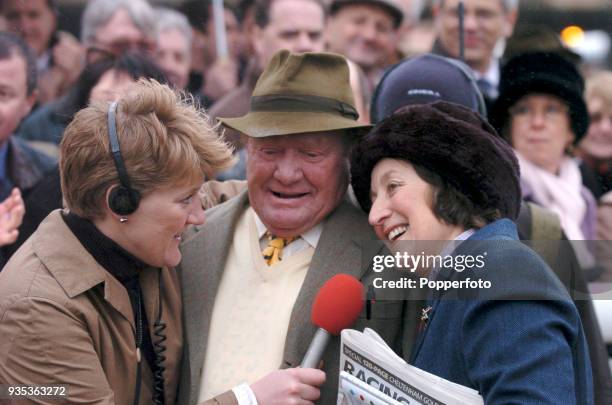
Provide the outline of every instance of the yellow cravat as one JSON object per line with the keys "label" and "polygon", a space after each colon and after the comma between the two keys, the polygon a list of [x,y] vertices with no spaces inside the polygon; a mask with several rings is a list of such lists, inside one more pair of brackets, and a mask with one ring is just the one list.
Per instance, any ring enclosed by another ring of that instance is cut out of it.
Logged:
{"label": "yellow cravat", "polygon": [[268,245],[262,252],[263,257],[266,262],[269,266],[276,264],[282,260],[282,249],[297,238],[283,238],[277,237],[266,232],[266,236],[268,237]]}

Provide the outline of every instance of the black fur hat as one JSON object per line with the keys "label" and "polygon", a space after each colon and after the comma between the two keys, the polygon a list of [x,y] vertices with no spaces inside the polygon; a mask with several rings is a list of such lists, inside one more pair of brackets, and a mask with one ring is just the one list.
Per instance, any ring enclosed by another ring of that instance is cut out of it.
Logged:
{"label": "black fur hat", "polygon": [[364,211],[368,213],[371,207],[370,194],[371,173],[376,164],[384,158],[400,159],[422,167],[437,174],[445,181],[470,200],[482,212],[496,210],[504,217],[515,219],[519,213],[521,199],[518,162],[511,148],[482,117],[465,107],[443,101],[439,101],[430,104],[414,105],[408,106],[380,122],[354,149],[351,155],[351,181],[357,200]]}
{"label": "black fur hat", "polygon": [[489,115],[491,124],[502,134],[509,117],[509,109],[521,98],[526,95],[537,93],[549,94],[558,97],[568,105],[572,131],[575,136],[574,144],[577,144],[587,131],[590,121],[586,105],[583,97],[584,87],[584,81],[581,75],[573,64],[556,53],[545,52],[522,53],[510,59],[502,68],[499,89],[499,97],[494,104]]}

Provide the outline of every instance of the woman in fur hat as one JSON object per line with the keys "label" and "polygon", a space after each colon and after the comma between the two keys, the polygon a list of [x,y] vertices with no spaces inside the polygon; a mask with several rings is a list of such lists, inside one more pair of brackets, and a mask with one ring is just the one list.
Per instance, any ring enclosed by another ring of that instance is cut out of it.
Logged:
{"label": "woman in fur hat", "polygon": [[[562,286],[539,256],[518,241],[515,219],[520,207],[519,169],[513,151],[478,114],[458,105],[440,101],[433,104],[408,106],[379,123],[356,147],[351,156],[351,178],[356,197],[380,239],[389,241],[392,251],[402,247],[400,241],[447,241],[439,253],[449,252],[451,257],[484,257],[484,267],[478,270],[439,266],[424,279],[435,283],[455,282],[458,287],[447,290],[431,289],[423,311],[420,331],[411,350],[410,363],[428,372],[479,391],[485,403],[558,404],[589,404],[593,402],[591,369],[584,335],[577,310]],[[483,279],[491,283],[490,289],[465,287],[470,279]]]}
{"label": "woman in fur hat", "polygon": [[[589,117],[583,96],[584,80],[573,64],[557,54],[537,52],[517,55],[508,61],[501,71],[500,95],[493,107],[490,116],[491,122],[515,149],[521,167],[521,188],[523,197],[547,208],[559,215],[564,232],[570,240],[595,240],[596,206],[594,197],[584,185],[579,163],[572,157],[571,152],[585,134],[589,125]],[[581,254],[581,262],[588,267],[594,265],[588,257],[588,251]]]}

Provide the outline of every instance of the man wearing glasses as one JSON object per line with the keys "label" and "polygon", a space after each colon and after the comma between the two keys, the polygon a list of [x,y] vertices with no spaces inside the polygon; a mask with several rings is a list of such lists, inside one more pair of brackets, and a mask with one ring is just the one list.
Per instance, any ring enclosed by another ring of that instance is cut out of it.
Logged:
{"label": "man wearing glasses", "polygon": [[83,14],[81,25],[82,27],[81,39],[87,50],[87,63],[106,57],[115,57],[127,51],[139,51],[150,55],[155,50],[156,42],[156,26],[154,10],[146,0],[94,0],[89,2]]}

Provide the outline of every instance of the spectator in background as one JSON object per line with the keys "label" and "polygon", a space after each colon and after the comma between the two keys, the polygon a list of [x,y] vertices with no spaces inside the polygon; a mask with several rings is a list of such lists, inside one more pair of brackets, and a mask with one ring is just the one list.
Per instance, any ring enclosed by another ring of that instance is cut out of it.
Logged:
{"label": "spectator in background", "polygon": [[578,151],[583,160],[595,173],[594,181],[589,188],[598,199],[597,228],[597,237],[600,241],[596,245],[595,254],[597,261],[604,266],[605,272],[597,281],[612,282],[612,215],[612,72],[604,71],[595,74],[587,79],[585,96],[591,121],[587,134],[580,143]]}
{"label": "spectator in background", "polygon": [[22,39],[14,34],[6,32],[0,32],[0,156],[0,201],[8,197],[13,187],[18,187],[25,197],[30,189],[41,178],[43,173],[52,166],[52,160],[28,146],[25,142],[12,135],[23,118],[28,115],[36,100],[37,93],[36,89],[37,75],[34,55],[32,51]]}
{"label": "spectator in background", "polygon": [[79,41],[69,33],[57,30],[57,8],[55,0],[2,0],[1,5],[1,11],[7,21],[7,26],[9,30],[20,35],[35,53],[37,58],[37,66],[39,77],[39,90],[38,103],[45,103],[53,100],[65,93],[76,80],[84,64],[84,51]]}
{"label": "spectator in background", "polygon": [[255,25],[255,8],[256,0],[240,0],[237,10],[240,26],[242,30],[242,37],[243,43],[242,50],[245,58],[250,59],[254,54],[252,38]]}
{"label": "spectator in background", "polygon": [[[36,88],[37,76],[35,57],[32,51],[22,39],[14,34],[6,32],[0,32],[0,202],[10,196],[15,187],[19,189],[25,199],[31,190],[43,177],[45,173],[53,167],[53,159],[29,146],[26,142],[13,135],[21,120],[28,115],[35,102],[37,94]],[[0,267],[4,265],[7,255],[7,250],[12,245],[4,245],[0,252]]]}
{"label": "spectator in background", "polygon": [[359,0],[333,0],[330,5],[330,16],[326,34],[326,39],[329,51],[342,54],[359,65],[367,75],[370,83],[370,90],[374,89],[386,67],[399,61],[398,54],[399,30],[404,17],[403,5],[397,0],[377,0],[373,1]]}
{"label": "spectator in background", "polygon": [[238,87],[243,76],[246,62],[243,58],[243,49],[242,32],[234,9],[224,3],[224,17],[227,47],[227,56],[222,56],[221,52],[217,47],[214,18],[212,8],[207,22],[204,27],[207,39],[206,44],[207,65],[204,75],[204,80],[201,92],[205,99],[210,100],[209,105],[220,99],[228,93]]}
{"label": "spectator in background", "polygon": [[425,0],[401,0],[404,10],[404,18],[400,28],[398,49],[401,56],[408,58],[430,52],[435,39],[435,35],[431,18],[423,19],[421,17],[429,1]]}
{"label": "spectator in background", "polygon": [[[294,53],[309,52],[321,52],[324,48],[325,8],[321,0],[257,0],[255,6],[255,24],[252,37],[253,43],[254,57],[250,62],[242,84],[213,105],[210,111],[211,118],[222,117],[237,117],[246,114],[249,110],[251,93],[263,69],[274,53],[282,49],[286,49]],[[220,174],[219,179],[246,179],[245,153],[243,149],[243,143],[238,132],[227,128],[225,132],[227,138],[235,147],[240,159],[236,166]]]}
{"label": "spectator in background", "polygon": [[81,39],[87,50],[87,61],[91,62],[104,58],[117,56],[129,50],[151,54],[155,49],[157,31],[154,11],[151,5],[145,0],[92,0],[87,5],[83,13],[81,24]]}
{"label": "spectator in background", "polygon": [[228,3],[224,1],[224,21],[227,45],[227,56],[222,58],[216,48],[216,40],[213,8],[210,0],[192,0],[184,3],[180,9],[188,17],[193,29],[194,38],[192,42],[192,69],[188,88],[200,101],[203,106],[208,107],[234,89],[239,85],[243,77],[246,64],[243,53],[244,47],[243,31],[240,25],[235,11]]}
{"label": "spectator in background", "polygon": [[156,18],[158,31],[157,36],[158,40],[156,54],[156,60],[158,64],[163,70],[170,83],[177,89],[186,89],[188,84],[191,65],[191,45],[193,37],[193,33],[188,20],[183,14],[174,10],[165,8],[158,8],[156,11]]}
{"label": "spectator in background", "polygon": [[598,199],[604,194],[612,191],[612,72],[604,71],[595,74],[586,80],[586,91],[585,95],[591,122],[587,133],[580,143],[578,151],[585,164],[589,166],[596,174],[595,182],[589,188]]}
{"label": "spectator in background", "polygon": [[[512,35],[518,15],[518,0],[464,0],[465,12],[464,30],[465,38],[465,62],[474,72],[480,89],[489,105],[497,98],[500,75],[500,66],[499,59],[495,52],[496,45],[501,41],[508,38]],[[460,58],[459,39],[459,23],[458,8],[459,0],[435,0],[433,8],[437,38],[432,52],[455,58]]]}
{"label": "spectator in background", "polygon": [[[596,207],[594,198],[588,189],[584,187],[578,163],[571,155],[571,150],[583,137],[588,129],[589,117],[583,96],[584,84],[582,77],[573,64],[557,54],[537,52],[514,56],[501,70],[500,95],[490,114],[491,122],[515,149],[521,168],[521,185],[523,198],[542,205],[559,215],[564,232],[570,240],[591,240],[595,238],[595,227]],[[592,267],[583,246],[576,251],[584,268]]]}
{"label": "spectator in background", "polygon": [[[47,142],[59,145],[64,129],[72,119],[75,113],[86,106],[91,99],[114,99],[112,93],[117,94],[122,92],[124,87],[131,84],[141,77],[150,77],[162,82],[166,81],[164,74],[157,65],[144,55],[138,52],[126,52],[118,57],[98,60],[86,66],[75,85],[67,95],[56,101],[42,107],[26,118],[20,126],[18,135],[22,138],[31,141],[38,141]],[[94,88],[97,96],[91,96]],[[108,70],[115,73],[107,74]]]}

